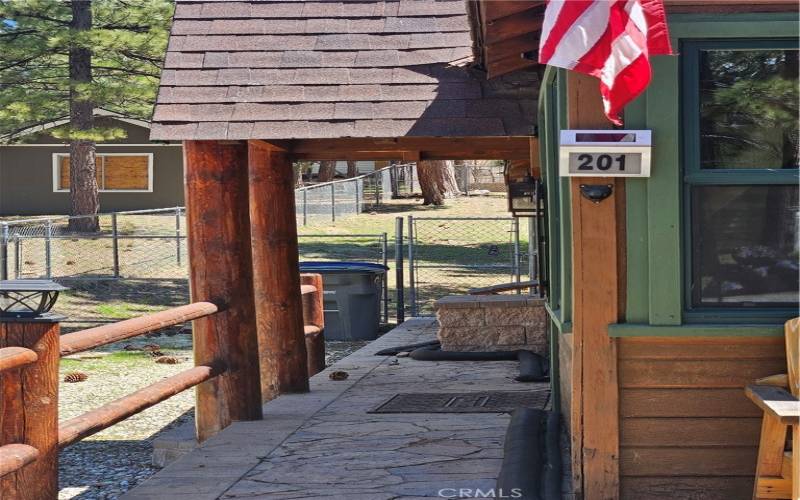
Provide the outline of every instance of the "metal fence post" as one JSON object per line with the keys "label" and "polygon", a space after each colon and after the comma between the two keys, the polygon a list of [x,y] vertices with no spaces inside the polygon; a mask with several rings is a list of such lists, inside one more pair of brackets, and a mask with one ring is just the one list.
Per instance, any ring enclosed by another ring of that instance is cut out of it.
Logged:
{"label": "metal fence post", "polygon": [[46,276],[49,280],[52,276],[52,258],[51,254],[52,232],[52,221],[48,218],[45,223],[45,254]]}
{"label": "metal fence post", "polygon": [[380,193],[382,186],[382,178],[383,172],[379,172],[377,176],[373,174],[375,185],[375,203],[376,207],[380,205]]}
{"label": "metal fence post", "polygon": [[336,200],[335,195],[335,185],[332,183],[330,184],[331,188],[331,222],[335,222],[336,218],[335,207]]}
{"label": "metal fence post", "polygon": [[21,246],[19,234],[15,232],[14,239],[14,247],[15,269],[15,279],[19,279],[21,274]]}
{"label": "metal fence post", "polygon": [[413,215],[408,215],[408,251],[409,273],[411,312],[412,317],[416,317],[417,313],[416,292],[416,288],[414,264],[414,228]]}
{"label": "metal fence post", "polygon": [[8,280],[8,252],[9,232],[8,223],[0,223],[0,280]]}
{"label": "metal fence post", "polygon": [[361,179],[357,179],[355,185],[355,214],[357,215],[361,213],[361,206],[360,208],[361,200],[361,186],[363,181]]}
{"label": "metal fence post", "polygon": [[[521,280],[520,250],[520,243],[519,220],[517,217],[512,220],[513,238],[514,238],[513,245],[514,261],[512,269],[513,269],[514,275],[513,280],[514,278],[518,284]],[[517,289],[515,293],[520,294],[521,290]]]}
{"label": "metal fence post", "polygon": [[113,260],[112,269],[114,278],[119,278],[120,274],[119,258],[118,231],[117,217],[117,213],[111,213],[112,231],[112,262]]}
{"label": "metal fence post", "polygon": [[[383,281],[383,315],[384,323],[388,323],[389,305],[389,297],[388,274],[385,274]],[[385,268],[388,268],[388,236],[386,232],[382,232],[382,236],[381,243],[382,263]]]}
{"label": "metal fence post", "polygon": [[395,265],[396,287],[396,308],[397,324],[404,323],[404,307],[404,288],[403,265],[403,217],[396,217],[395,232]]}
{"label": "metal fence post", "polygon": [[528,231],[529,237],[528,252],[529,256],[528,271],[530,280],[539,280],[538,263],[539,259],[537,242],[538,240],[538,223],[535,217],[528,217]]}
{"label": "metal fence post", "polygon": [[176,244],[176,261],[178,266],[182,265],[181,250],[181,207],[175,207],[175,230],[176,234],[175,238]]}
{"label": "metal fence post", "polygon": [[307,226],[308,222],[308,190],[307,188],[302,190],[303,194],[303,226]]}

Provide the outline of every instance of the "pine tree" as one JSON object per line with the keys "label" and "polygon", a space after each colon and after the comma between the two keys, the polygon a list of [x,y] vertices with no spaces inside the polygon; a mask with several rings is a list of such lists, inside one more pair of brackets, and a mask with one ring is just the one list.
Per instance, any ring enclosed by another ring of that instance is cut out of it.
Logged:
{"label": "pine tree", "polygon": [[150,119],[173,8],[172,0],[1,0],[0,5],[0,134],[14,141],[14,132],[38,124],[69,116],[69,125],[58,128],[54,134],[70,143],[70,190],[72,215],[89,215],[71,222],[71,229],[89,231],[98,230],[97,214],[99,210],[98,188],[95,178],[95,142],[124,137],[123,129],[96,125],[93,118],[95,108],[102,108],[135,118]]}

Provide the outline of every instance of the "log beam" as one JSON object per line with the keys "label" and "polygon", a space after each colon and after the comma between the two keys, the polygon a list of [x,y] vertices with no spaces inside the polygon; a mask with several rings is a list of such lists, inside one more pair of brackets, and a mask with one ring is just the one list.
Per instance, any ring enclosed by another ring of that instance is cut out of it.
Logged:
{"label": "log beam", "polygon": [[4,372],[0,378],[0,446],[15,444],[27,445],[39,452],[36,460],[26,466],[8,474],[0,479],[0,496],[5,499],[50,500],[57,497],[58,491],[58,409],[59,323],[51,320],[42,320],[27,322],[0,322],[0,348],[11,347],[21,347],[35,351],[37,361],[18,370]]}
{"label": "log beam", "polygon": [[292,160],[324,160],[328,159],[341,160],[398,160],[409,161],[432,160],[471,160],[490,159],[529,160],[529,136],[517,137],[482,137],[462,138],[423,137],[371,138],[303,139],[293,140],[289,146]]}
{"label": "log beam", "polygon": [[285,393],[305,392],[309,390],[307,356],[304,331],[300,283],[294,191],[291,162],[286,152],[263,141],[249,141],[248,149],[250,236],[252,246],[254,289],[256,309],[262,399],[266,401]]}
{"label": "log beam", "polygon": [[21,347],[7,347],[0,349],[0,372],[16,369],[29,364],[36,362],[38,358],[37,354],[32,350]]}
{"label": "log beam", "polygon": [[[184,146],[188,241],[192,302],[210,302],[217,305],[222,312],[193,321],[193,337],[196,365],[211,365],[220,362],[227,367],[227,372],[197,386],[196,419],[198,438],[202,442],[237,420],[257,420],[262,418],[257,335],[248,208],[247,143],[243,142],[185,141]],[[299,293],[299,283],[294,287]]]}
{"label": "log beam", "polygon": [[6,475],[16,471],[29,464],[34,462],[39,455],[38,450],[28,445],[20,444],[10,444],[0,447],[0,478]]}
{"label": "log beam", "polygon": [[200,302],[177,307],[151,314],[63,335],[60,340],[60,350],[62,356],[73,354],[156,331],[167,327],[181,324],[196,319],[216,313],[219,309],[214,303]]}
{"label": "log beam", "polygon": [[100,407],[68,420],[59,425],[58,432],[58,444],[60,448],[66,447],[91,435],[101,431],[196,385],[209,380],[225,371],[223,366],[196,366],[154,383],[135,392]]}

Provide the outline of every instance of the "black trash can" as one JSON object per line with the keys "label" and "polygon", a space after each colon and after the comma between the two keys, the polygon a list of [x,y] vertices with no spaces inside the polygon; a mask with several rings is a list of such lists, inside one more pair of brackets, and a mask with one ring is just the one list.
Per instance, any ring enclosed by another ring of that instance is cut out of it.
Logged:
{"label": "black trash can", "polygon": [[300,262],[301,273],[317,273],[323,276],[324,300],[325,340],[372,340],[377,338],[380,319],[383,284],[388,268],[380,264],[360,262]]}

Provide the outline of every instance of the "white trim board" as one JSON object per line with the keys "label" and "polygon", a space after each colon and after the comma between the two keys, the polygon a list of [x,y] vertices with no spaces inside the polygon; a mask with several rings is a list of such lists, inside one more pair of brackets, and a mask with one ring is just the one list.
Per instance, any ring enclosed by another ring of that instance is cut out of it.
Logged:
{"label": "white trim board", "polygon": [[[96,156],[146,156],[148,159],[148,189],[98,189],[98,193],[152,193],[154,185],[153,153],[129,153],[101,153]],[[70,153],[52,153],[52,188],[54,193],[69,193],[70,189],[59,189],[59,181],[58,158],[61,156],[68,156]]]}

